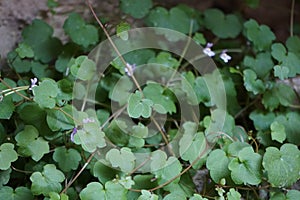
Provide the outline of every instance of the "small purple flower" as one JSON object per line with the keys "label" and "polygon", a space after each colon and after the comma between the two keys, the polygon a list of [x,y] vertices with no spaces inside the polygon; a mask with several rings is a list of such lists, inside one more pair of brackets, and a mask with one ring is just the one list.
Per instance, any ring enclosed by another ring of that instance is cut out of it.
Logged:
{"label": "small purple flower", "polygon": [[36,85],[38,81],[38,79],[36,77],[31,79],[30,78],[31,84],[29,90],[32,90],[32,88],[38,86]]}
{"label": "small purple flower", "polygon": [[230,57],[227,53],[226,54],[227,50],[223,50],[221,54],[220,53],[220,58],[226,63],[228,63],[229,60],[231,60],[231,55]]}
{"label": "small purple flower", "polygon": [[210,57],[211,57],[215,56],[215,52],[211,50],[211,48],[213,45],[213,43],[207,43],[206,47],[203,49],[203,53]]}
{"label": "small purple flower", "polygon": [[75,127],[74,127],[71,134],[70,138],[73,143],[74,141],[74,137],[77,132],[77,128]]}
{"label": "small purple flower", "polygon": [[127,63],[125,69],[124,69],[126,74],[129,76],[132,76],[134,72],[134,71],[136,68],[136,64],[130,65],[132,64]]}

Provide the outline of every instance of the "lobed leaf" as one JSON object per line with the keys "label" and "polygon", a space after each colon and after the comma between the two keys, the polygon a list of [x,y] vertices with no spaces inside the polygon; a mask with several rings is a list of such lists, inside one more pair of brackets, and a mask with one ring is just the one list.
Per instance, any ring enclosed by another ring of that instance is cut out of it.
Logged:
{"label": "lobed leaf", "polygon": [[121,0],[120,3],[120,8],[124,13],[129,14],[133,17],[139,19],[145,17],[149,12],[153,5],[152,0]]}
{"label": "lobed leaf", "polygon": [[268,180],[273,186],[278,187],[286,187],[290,186],[297,181],[300,177],[300,152],[296,145],[286,143],[281,146],[280,150],[275,147],[268,147],[264,155],[262,164],[267,173]]}
{"label": "lobed leaf", "polygon": [[12,162],[16,161],[18,157],[17,153],[14,149],[14,145],[11,143],[2,143],[0,147],[0,169],[3,170],[8,170],[10,167]]}
{"label": "lobed leaf", "polygon": [[18,151],[21,155],[26,156],[31,156],[33,160],[38,161],[46,154],[49,153],[50,148],[48,142],[46,141],[41,137],[39,137],[39,133],[37,129],[34,126],[30,125],[25,125],[24,130],[20,132],[15,136],[15,140],[17,141],[17,146],[19,146]]}
{"label": "lobed leaf", "polygon": [[55,165],[51,164],[46,164],[43,168],[43,172],[34,172],[30,177],[31,183],[32,181],[31,190],[34,195],[38,195],[42,194],[46,196],[48,196],[50,192],[54,192],[58,193],[61,191],[62,187],[60,183],[65,179],[64,175],[61,171],[57,170]]}

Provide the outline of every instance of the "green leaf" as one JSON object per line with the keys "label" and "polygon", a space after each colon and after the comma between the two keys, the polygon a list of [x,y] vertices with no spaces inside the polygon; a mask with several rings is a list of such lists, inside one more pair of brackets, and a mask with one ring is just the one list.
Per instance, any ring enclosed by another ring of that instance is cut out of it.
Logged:
{"label": "green leaf", "polygon": [[287,52],[285,47],[280,43],[276,43],[274,44],[273,44],[271,48],[272,52],[271,53],[273,57],[274,58],[279,61],[283,61],[285,59]]}
{"label": "green leaf", "polygon": [[96,66],[95,62],[90,59],[86,56],[79,56],[72,62],[71,63],[70,72],[71,70],[72,75],[81,80],[85,81],[89,80],[95,75],[96,71]]}
{"label": "green leaf", "polygon": [[31,61],[31,68],[32,68],[31,70],[35,77],[38,77],[36,78],[41,79],[45,77],[53,77],[54,75],[53,71],[52,71],[49,69],[47,64],[42,64],[41,62]]}
{"label": "green leaf", "polygon": [[[149,59],[148,63],[159,63],[159,65],[161,65],[167,68],[176,68],[180,65],[179,64],[178,60],[173,57],[172,56],[169,52],[160,52],[157,56]],[[163,70],[160,72],[163,73]]]}
{"label": "green leaf", "polygon": [[56,169],[55,165],[51,164],[48,164],[43,167],[43,171],[41,172],[34,172],[30,177],[31,183],[32,181],[31,190],[34,195],[38,195],[42,194],[46,196],[49,195],[50,192],[54,192],[58,193],[61,191],[62,187],[60,183],[65,179],[65,178],[64,174],[60,171]]}
{"label": "green leaf", "polygon": [[136,158],[129,148],[125,147],[124,147],[119,150],[117,149],[110,149],[106,155],[106,159],[111,163],[112,167],[119,167],[121,171],[128,173],[129,172],[133,170],[135,166],[135,162]]}
{"label": "green leaf", "polygon": [[166,153],[160,150],[157,150],[151,153],[151,172],[153,172],[157,171],[165,166],[167,161],[167,157]]}
{"label": "green leaf", "polygon": [[210,175],[211,177],[215,183],[220,183],[220,180],[224,178],[228,178],[230,176],[230,172],[228,168],[229,160],[229,159],[224,151],[220,149],[216,149],[210,153],[207,159],[206,166],[208,170],[209,168]]}
{"label": "green leaf", "polygon": [[267,76],[271,70],[273,68],[274,64],[272,60],[271,55],[271,54],[267,52],[265,53],[260,53],[256,55],[256,58],[251,57],[249,56],[245,56],[243,62],[243,64],[251,69],[256,73],[259,78],[263,78]]}
{"label": "green leaf", "polygon": [[129,77],[125,76],[121,77],[115,86],[111,91],[110,89],[110,96],[111,100],[118,102],[121,107],[123,105],[128,102],[127,101],[131,93],[130,92],[133,87],[133,84]]}
{"label": "green leaf", "polygon": [[203,34],[201,33],[195,33],[194,37],[193,35],[193,40],[199,45],[205,45],[207,42]]}
{"label": "green leaf", "polygon": [[123,12],[127,14],[129,14],[134,18],[140,19],[141,18],[145,17],[149,12],[153,5],[152,0],[121,0],[120,3],[120,7]]}
{"label": "green leaf", "polygon": [[271,45],[273,40],[277,39],[276,38],[274,34],[267,25],[259,25],[255,20],[251,19],[244,23],[245,30],[245,34],[248,39],[252,42],[253,42],[255,49],[256,47],[259,51],[268,50]]}
{"label": "green leaf", "polygon": [[295,53],[297,55],[299,55],[300,53],[300,40],[299,36],[292,36],[288,38],[286,42],[286,45],[289,51]]}
{"label": "green leaf", "polygon": [[56,102],[55,98],[57,97],[59,90],[57,84],[54,80],[50,79],[44,79],[39,85],[35,87],[33,87],[34,101],[39,104],[40,107],[45,108],[54,108],[56,104]]}
{"label": "green leaf", "polygon": [[91,200],[106,199],[105,194],[104,188],[103,187],[100,183],[96,182],[92,182],[88,184],[86,188],[83,189],[80,193],[80,199],[83,200]]}
{"label": "green leaf", "polygon": [[156,194],[152,194],[152,193],[146,190],[142,190],[141,193],[141,194],[138,198],[137,200],[158,200],[158,196]]}
{"label": "green leaf", "polygon": [[152,108],[153,103],[151,100],[142,98],[142,94],[138,91],[136,91],[136,92],[130,95],[128,101],[127,111],[130,117],[134,118],[145,117],[143,118],[148,118],[151,116],[152,112]]}
{"label": "green leaf", "polygon": [[275,77],[277,77],[282,80],[284,80],[284,79],[288,78],[289,72],[289,68],[284,66],[276,65],[274,67],[274,73]]}
{"label": "green leaf", "polygon": [[34,53],[34,56],[35,60],[39,60],[43,62],[43,63],[47,63],[51,61],[57,57],[60,53],[62,46],[61,42],[59,39],[52,37],[53,32],[53,28],[43,21],[38,19],[35,19],[32,24],[26,27],[22,32],[22,36],[24,40],[24,43],[31,47]]}
{"label": "green leaf", "polygon": [[121,22],[121,23],[117,25],[116,30],[118,38],[119,37],[123,40],[128,40],[128,30],[130,30],[130,24],[129,24],[126,22]]}
{"label": "green leaf", "polygon": [[13,188],[7,186],[0,188],[1,199],[10,200],[34,200],[34,197],[29,189],[25,187],[18,187],[14,190]]}
{"label": "green leaf", "polygon": [[42,137],[37,137],[39,136],[39,132],[38,131],[34,126],[30,125],[25,125],[24,130],[20,132],[15,136],[15,140],[17,141],[17,146],[19,146],[18,151],[21,155],[26,156],[31,156],[33,160],[38,161],[46,154],[49,153],[49,146],[48,142],[43,139]]}
{"label": "green leaf", "polygon": [[10,168],[12,162],[16,161],[18,158],[17,152],[14,149],[14,145],[10,143],[5,143],[0,146],[0,169],[2,170],[6,170]]}
{"label": "green leaf", "polygon": [[256,185],[260,183],[261,181],[261,160],[262,160],[261,156],[253,151],[252,147],[245,147],[238,153],[238,157],[231,160],[228,166],[228,167],[231,172],[231,177],[233,181],[237,184],[243,184],[241,183],[247,184]]}
{"label": "green leaf", "polygon": [[[155,52],[153,50],[149,49],[137,49],[139,50],[134,50],[129,52],[124,55],[123,56],[127,63],[138,66],[142,65],[147,64],[149,59],[153,58],[155,56]],[[118,57],[111,62],[111,64],[123,74],[125,73],[125,66],[121,59]],[[120,48],[122,48],[121,46]]]}
{"label": "green leaf", "polygon": [[234,189],[235,188],[230,188],[228,193],[227,191],[227,199],[230,200],[240,200],[241,198],[241,194]]}
{"label": "green leaf", "polygon": [[287,199],[288,200],[297,200],[299,198],[300,192],[300,191],[296,190],[289,190],[286,195]]}
{"label": "green leaf", "polygon": [[84,123],[82,129],[78,130],[74,137],[74,141],[76,144],[80,144],[84,150],[91,153],[95,151],[98,148],[102,148],[106,146],[105,135],[105,133],[104,132],[100,130],[100,127],[98,123],[91,121],[93,122]]}
{"label": "green leaf", "polygon": [[278,115],[275,120],[276,121],[283,125],[284,125],[285,129],[286,137],[288,142],[298,145],[300,144],[300,133],[299,129],[297,125],[300,119],[300,114],[296,112],[288,112],[287,114],[283,115]]}
{"label": "green leaf", "polygon": [[[49,200],[69,200],[69,197],[65,194],[59,194],[55,192],[50,192],[49,195],[50,199]],[[46,198],[43,200],[47,200]]]}
{"label": "green leaf", "polygon": [[62,110],[51,109],[53,110],[47,110],[47,118],[46,116],[47,123],[49,127],[52,131],[60,131],[69,130],[73,128],[74,127],[74,123],[72,119],[68,116],[67,117],[65,113],[68,113],[71,117],[72,115],[72,108],[70,105],[66,105],[66,106],[59,108]]}
{"label": "green leaf", "polygon": [[203,198],[202,196],[198,194],[194,194],[189,200],[209,200],[207,198]]}
{"label": "green leaf", "polygon": [[31,67],[31,62],[28,60],[24,60],[19,57],[16,51],[12,51],[8,53],[7,57],[9,65],[18,73],[25,73],[30,71]]}
{"label": "green leaf", "polygon": [[[143,90],[143,92],[146,98],[152,101],[154,105],[156,104],[161,105],[164,109],[166,111],[171,114],[176,112],[176,107],[173,101],[170,97],[170,96],[164,94],[165,91],[163,87],[157,83],[148,83],[146,87]],[[156,110],[158,113],[159,109],[156,108],[158,110]]]}
{"label": "green leaf", "polygon": [[265,86],[263,82],[259,79],[258,79],[256,74],[253,70],[247,69],[243,71],[244,78],[243,76],[244,81],[244,85],[247,90],[247,91],[252,92],[256,95],[256,94],[263,93],[265,90]]}
{"label": "green leaf", "polygon": [[109,181],[105,183],[105,190],[102,185],[103,184],[101,184],[97,182],[92,182],[88,184],[86,188],[83,189],[80,193],[80,199],[83,200],[116,200],[114,199],[122,200],[126,200],[127,198],[126,199],[127,190],[120,185],[120,184],[112,182],[113,181]]}
{"label": "green leaf", "polygon": [[283,83],[276,83],[274,87],[270,90],[266,91],[263,96],[262,102],[265,107],[272,111],[278,107],[279,105],[288,106],[292,105],[294,101],[296,98],[296,94],[292,87]]}
{"label": "green leaf", "polygon": [[206,139],[210,140],[214,140],[219,138],[219,133],[222,132],[229,135],[230,136],[232,136],[232,133],[235,128],[235,123],[234,118],[230,115],[224,110],[218,109],[216,109],[211,112],[211,116],[206,116],[204,119],[205,122],[206,120],[205,129],[206,127],[205,133],[208,138]]}
{"label": "green leaf", "polygon": [[271,134],[272,140],[275,140],[281,143],[283,143],[283,142],[286,138],[285,128],[284,125],[280,124],[280,123],[276,121],[272,123],[270,129],[271,127]]}
{"label": "green leaf", "polygon": [[31,47],[25,43],[19,43],[18,48],[15,49],[17,50],[15,50],[22,59],[28,57],[26,58],[30,58],[34,57],[34,53]]}
{"label": "green leaf", "polygon": [[76,44],[72,43],[67,43],[67,44],[63,46],[61,54],[60,54],[55,62],[55,69],[59,72],[63,73],[64,71],[65,73],[68,67],[68,64],[72,57],[76,54],[77,48],[78,46]]}
{"label": "green leaf", "polygon": [[[201,158],[205,156],[207,152],[205,152],[206,150],[206,139],[202,131],[197,133],[193,131],[197,128],[197,124],[196,124],[192,122],[184,122],[183,126],[185,130],[182,137],[179,142],[179,153],[182,159],[191,163],[192,163],[197,159]],[[190,127],[193,127],[192,130],[190,130]]]}
{"label": "green leaf", "polygon": [[172,193],[171,193],[167,195],[162,199],[164,200],[186,200],[186,197],[181,194],[175,193],[176,192]]}
{"label": "green leaf", "polygon": [[81,157],[80,153],[76,150],[71,148],[68,149],[62,146],[55,148],[55,150],[53,156],[53,160],[57,162],[60,169],[61,169],[65,172],[68,172],[72,170],[76,170],[78,167],[80,160],[81,162]]}
{"label": "green leaf", "polygon": [[2,186],[7,184],[8,183],[10,179],[10,175],[12,171],[12,169],[10,168],[6,170],[1,170],[0,173],[0,188],[2,188]]}
{"label": "green leaf", "polygon": [[199,103],[203,103],[207,106],[210,106],[212,102],[211,101],[211,97],[210,92],[207,85],[206,80],[204,77],[197,77],[195,81],[194,88],[195,93],[197,97],[197,99]]}
{"label": "green leaf", "polygon": [[95,26],[87,24],[85,22],[79,14],[75,13],[71,13],[65,22],[63,26],[64,30],[65,31],[67,35],[69,35],[73,42],[86,48],[91,45],[95,45],[98,41],[99,37],[97,28]]}
{"label": "green leaf", "polygon": [[0,102],[0,108],[1,106],[0,113],[0,119],[10,119],[15,109],[15,106],[12,100],[12,97],[10,96],[6,96],[4,97],[0,97],[4,99],[1,101]]}
{"label": "green leaf", "polygon": [[228,156],[233,157],[238,157],[239,154],[241,150],[247,147],[251,147],[250,146],[248,143],[244,142],[236,142],[238,141],[231,143],[228,147],[228,148],[227,152]]}
{"label": "green leaf", "polygon": [[[155,173],[155,175],[158,180],[158,184],[162,184],[168,181],[177,176],[181,172],[182,168],[180,161],[177,158],[170,156],[166,162],[163,160],[164,165],[159,168],[158,169],[157,171],[153,171],[156,167],[154,169],[153,164],[152,162],[151,164],[151,170],[154,175]],[[179,177],[172,181],[174,182],[171,183],[178,183],[180,179],[180,177]],[[154,160],[153,157],[152,159]],[[160,161],[155,161],[158,162]]]}
{"label": "green leaf", "polygon": [[93,169],[93,175],[98,178],[101,183],[104,183],[115,178],[118,171],[113,169],[107,165],[105,164],[101,161],[97,161],[94,166]]}
{"label": "green leaf", "polygon": [[206,27],[210,30],[217,36],[220,38],[234,38],[238,36],[242,29],[242,26],[237,16],[233,15],[234,14],[224,15],[224,14],[221,10],[215,9],[206,9],[204,13],[204,23]]}
{"label": "green leaf", "polygon": [[278,187],[286,187],[290,186],[297,181],[300,177],[300,152],[296,146],[292,144],[283,144],[279,150],[274,147],[269,147],[267,148],[263,158],[263,166],[267,172],[268,180],[273,186]]}
{"label": "green leaf", "polygon": [[132,179],[131,176],[128,176],[124,177],[120,177],[122,178],[118,180],[118,183],[122,185],[125,189],[131,189],[132,187],[135,183]]}
{"label": "green leaf", "polygon": [[249,115],[250,119],[254,122],[255,129],[259,131],[262,130],[268,130],[270,126],[274,120],[276,116],[275,115],[273,112],[263,113],[262,111],[258,110],[253,110],[255,111],[251,112],[250,117]]}
{"label": "green leaf", "polygon": [[189,33],[190,25],[190,19],[186,13],[181,9],[178,7],[174,7],[169,10],[169,11],[162,7],[157,7],[153,9],[152,9],[146,19],[146,25],[150,26],[167,28],[170,29],[178,31],[184,33]]}
{"label": "green leaf", "polygon": [[280,66],[288,68],[289,69],[284,71],[288,71],[288,77],[294,77],[295,75],[300,73],[300,70],[298,66],[300,65],[300,58],[295,53],[291,52],[287,52],[286,48],[280,43],[276,43],[272,45],[272,56],[278,61]]}
{"label": "green leaf", "polygon": [[137,125],[132,126],[132,136],[138,137],[139,138],[146,138],[148,135],[148,127],[147,127],[141,123],[137,123],[139,124]]}

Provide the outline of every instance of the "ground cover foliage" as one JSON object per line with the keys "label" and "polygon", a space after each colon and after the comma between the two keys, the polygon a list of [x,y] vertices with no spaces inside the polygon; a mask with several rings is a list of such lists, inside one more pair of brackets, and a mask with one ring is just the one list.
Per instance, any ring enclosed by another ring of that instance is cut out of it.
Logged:
{"label": "ground cover foliage", "polygon": [[[8,54],[8,63],[15,76],[8,77],[2,72],[0,82],[0,199],[29,200],[35,199],[56,200],[79,199],[83,200],[110,199],[166,200],[237,199],[298,199],[300,192],[291,187],[300,179],[300,113],[299,94],[284,81],[300,75],[300,38],[293,34],[283,43],[276,40],[276,36],[269,27],[235,13],[225,13],[221,10],[213,8],[201,12],[185,5],[166,8],[156,5],[150,0],[120,0],[120,10],[128,16],[116,27],[115,41],[130,41],[131,19],[141,20],[145,27],[165,28],[180,32],[190,38],[184,46],[184,50],[189,48],[191,42],[202,46],[198,60],[207,59],[216,63],[217,68],[206,73],[199,73],[185,58],[186,51],[177,54],[160,49],[148,48],[131,51],[119,57],[116,52],[120,46],[108,53],[114,58],[103,72],[98,72],[98,63],[90,53],[98,44],[107,39],[104,29],[94,21],[87,22],[77,13],[71,13],[62,27],[69,39],[65,44],[53,35],[53,28],[44,21],[37,19],[22,30],[22,39],[16,48]],[[179,38],[160,32],[165,41],[176,43]],[[199,172],[203,172],[201,184],[195,178]],[[50,0],[48,5],[52,9],[59,5]],[[103,24],[110,21],[97,13]],[[253,7],[259,1],[244,1]],[[186,111],[181,109],[185,104],[193,109]],[[94,82],[95,75],[101,79]]]}

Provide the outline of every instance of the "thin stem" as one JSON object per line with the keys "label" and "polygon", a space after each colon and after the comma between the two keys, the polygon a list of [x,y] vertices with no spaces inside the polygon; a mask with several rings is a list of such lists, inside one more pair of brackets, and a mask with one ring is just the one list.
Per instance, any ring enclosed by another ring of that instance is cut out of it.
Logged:
{"label": "thin stem", "polygon": [[168,181],[156,187],[149,190],[151,192],[152,192],[165,186],[169,184],[179,177],[183,175],[185,173],[194,165],[199,161],[204,154],[209,148],[210,146],[209,147],[208,143],[206,143],[206,147],[204,151],[198,156],[197,157],[192,163],[179,174]]}
{"label": "thin stem", "polygon": [[258,99],[259,98],[256,99],[249,104],[238,112],[234,117],[236,119],[237,118],[250,107],[255,104]]}
{"label": "thin stem", "polygon": [[190,24],[189,34],[188,37],[189,35],[188,39],[187,44],[186,44],[181,56],[179,60],[179,65],[180,65],[187,51],[191,41],[191,37],[193,28],[193,22],[191,19]]}
{"label": "thin stem", "polygon": [[[8,92],[3,94],[3,96],[7,96],[13,94],[17,92],[23,91],[29,89],[27,88],[23,89],[25,88],[21,89],[17,89],[13,91]],[[27,86],[26,85],[26,87],[27,87]]]}
{"label": "thin stem", "polygon": [[89,81],[87,86],[87,90],[83,100],[83,103],[81,107],[81,111],[83,112],[87,101],[88,95],[90,88],[91,81]]}
{"label": "thin stem", "polygon": [[233,138],[224,132],[219,131],[215,133],[218,135],[222,135],[226,137],[232,141],[233,142],[235,142]]}
{"label": "thin stem", "polygon": [[28,174],[32,174],[33,172],[34,171],[29,171],[21,170],[16,168],[11,165],[11,168],[16,171],[22,173]]}
{"label": "thin stem", "polygon": [[[89,0],[86,0],[87,3],[93,15],[97,22],[100,26],[103,31],[108,39],[114,50],[117,54],[121,61],[125,66],[128,70],[129,71],[131,71],[131,69],[129,68],[127,63],[117,47],[116,46],[114,42],[112,40],[109,34],[104,26],[97,16]],[[142,90],[138,82],[132,73],[131,77],[139,91],[143,94]]]}
{"label": "thin stem", "polygon": [[97,150],[93,152],[89,157],[84,165],[80,170],[75,176],[66,186],[62,192],[59,194],[62,194],[66,192],[67,190],[74,182],[80,175],[88,165],[91,161],[97,151]]}
{"label": "thin stem", "polygon": [[300,105],[297,105],[289,104],[289,107],[297,109],[300,109]]}
{"label": "thin stem", "polygon": [[129,176],[136,172],[136,171],[142,167],[148,162],[150,161],[151,157],[148,157],[148,158],[144,160],[141,164],[134,169],[128,174]]}
{"label": "thin stem", "polygon": [[[191,41],[191,37],[193,26],[192,19],[190,23],[189,35],[188,40],[183,51],[181,57],[180,55],[179,63],[179,67],[187,51]],[[166,85],[168,87],[170,83],[173,79],[177,72],[175,69],[173,73],[171,76],[168,81]]]}
{"label": "thin stem", "polygon": [[165,135],[164,131],[162,129],[158,123],[155,119],[156,118],[151,117],[152,122],[153,121],[155,125],[158,129],[160,133],[161,134],[164,141],[165,142],[168,149],[173,156],[175,155],[172,149],[169,144],[169,142],[166,136]]}
{"label": "thin stem", "polygon": [[102,106],[102,107],[109,108],[111,107],[108,105],[95,100],[89,99],[87,97],[86,102],[87,102]]}
{"label": "thin stem", "polygon": [[31,99],[26,96],[22,94],[18,91],[13,88],[8,84],[0,77],[0,82],[1,82],[7,87],[11,90],[13,91],[20,96],[29,101],[31,101]]}
{"label": "thin stem", "polygon": [[[158,186],[148,190],[148,191],[152,192],[161,188],[169,184],[179,177],[180,177],[189,170],[192,166],[196,164],[207,151],[208,150],[212,148],[206,141],[206,147],[197,157],[193,162],[180,173],[176,176],[171,179],[160,185],[158,185]],[[137,192],[141,192],[141,190],[137,189],[129,189],[132,191]]]}
{"label": "thin stem", "polygon": [[293,35],[294,29],[293,31],[294,25],[294,16],[295,4],[295,0],[292,0],[291,10],[290,21],[290,34],[291,38]]}
{"label": "thin stem", "polygon": [[[26,90],[30,87],[28,86],[20,86],[18,87],[14,87],[14,89],[19,91],[24,90]],[[0,93],[5,94],[3,93],[14,91],[11,89],[4,89],[6,90],[2,90]],[[7,95],[6,93],[5,95]]]}
{"label": "thin stem", "polygon": [[114,118],[118,117],[125,109],[127,106],[126,104],[125,106],[124,106],[120,109],[112,114],[103,124],[100,128],[101,130],[105,127],[107,123],[110,123],[108,122]]}
{"label": "thin stem", "polygon": [[77,120],[71,115],[62,109],[63,108],[57,107],[55,107],[53,108],[60,111],[68,117],[72,119],[76,124],[80,124],[82,123]]}

